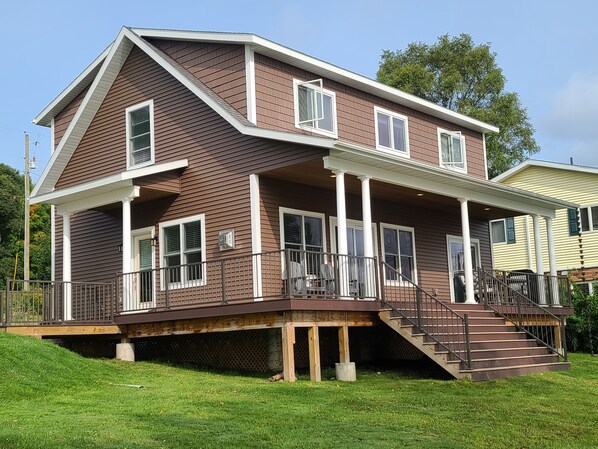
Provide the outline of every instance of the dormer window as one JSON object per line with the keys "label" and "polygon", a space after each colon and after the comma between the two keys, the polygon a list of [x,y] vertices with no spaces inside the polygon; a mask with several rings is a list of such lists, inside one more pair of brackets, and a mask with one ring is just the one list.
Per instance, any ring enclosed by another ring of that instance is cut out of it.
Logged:
{"label": "dormer window", "polygon": [[466,172],[465,145],[464,137],[462,136],[461,132],[455,132],[438,129],[439,138],[440,160],[440,166],[457,171]]}
{"label": "dormer window", "polygon": [[304,82],[294,79],[295,126],[299,128],[334,137],[337,137],[336,122],[336,104],[335,93],[327,90],[324,90],[322,86],[322,79]]}
{"label": "dormer window", "polygon": [[407,117],[376,107],[374,108],[376,125],[376,145],[378,149],[385,150],[389,150],[398,155],[409,156]]}
{"label": "dormer window", "polygon": [[136,168],[154,164],[154,137],[153,114],[153,101],[152,100],[130,107],[126,109],[127,147],[127,169]]}

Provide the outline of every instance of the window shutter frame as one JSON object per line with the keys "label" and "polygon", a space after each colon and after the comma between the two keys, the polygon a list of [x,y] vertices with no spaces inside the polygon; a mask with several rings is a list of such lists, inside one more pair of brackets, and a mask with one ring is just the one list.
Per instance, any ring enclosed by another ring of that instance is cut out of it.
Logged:
{"label": "window shutter frame", "polygon": [[512,244],[516,243],[516,239],[514,222],[514,218],[512,217],[510,218],[506,218],[505,220],[506,234],[506,240],[507,244]]}
{"label": "window shutter frame", "polygon": [[568,211],[569,234],[571,236],[578,235],[579,233],[579,226],[578,213],[577,209],[573,208],[569,208]]}

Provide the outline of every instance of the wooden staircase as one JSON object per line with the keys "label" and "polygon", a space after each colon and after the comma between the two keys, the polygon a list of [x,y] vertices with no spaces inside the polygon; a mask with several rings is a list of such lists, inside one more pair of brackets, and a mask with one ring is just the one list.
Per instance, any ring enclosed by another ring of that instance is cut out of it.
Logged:
{"label": "wooden staircase", "polygon": [[379,318],[427,356],[456,378],[468,378],[474,381],[482,381],[550,371],[567,370],[571,367],[568,362],[560,362],[559,356],[527,336],[525,332],[519,331],[502,317],[496,315],[494,311],[485,309],[482,304],[445,304],[457,314],[434,318],[435,314],[427,314],[425,301],[419,311],[426,327],[440,329],[434,337],[442,341],[442,328],[451,329],[466,313],[468,317],[469,338],[468,347],[470,367],[465,360],[460,360],[453,350],[462,352],[465,336],[460,340],[455,341],[454,335],[443,344],[435,341],[414,324],[417,311],[401,308],[402,316],[391,308],[380,309]]}

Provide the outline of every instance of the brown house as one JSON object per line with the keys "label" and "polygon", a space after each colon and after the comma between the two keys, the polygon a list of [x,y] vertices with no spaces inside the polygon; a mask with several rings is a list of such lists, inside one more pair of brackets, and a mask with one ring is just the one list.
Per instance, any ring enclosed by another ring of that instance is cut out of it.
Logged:
{"label": "brown house", "polygon": [[[251,34],[237,34],[123,28],[114,42],[33,121],[52,128],[53,154],[32,195],[32,202],[53,204],[53,281],[15,284],[6,297],[4,319],[8,330],[46,336],[100,333],[121,338],[117,351],[133,351],[170,336],[229,332],[227,349],[213,338],[211,356],[245,361],[224,366],[253,367],[257,358],[272,369],[284,369],[285,379],[295,379],[295,363],[309,365],[312,379],[319,379],[321,358],[338,363],[339,376],[353,376],[351,361],[426,354],[455,376],[482,379],[566,368],[566,352],[560,340],[568,290],[556,273],[506,273],[493,271],[488,221],[527,214],[551,220],[556,210],[572,206],[566,202],[487,181],[485,135],[499,129]],[[31,290],[43,298],[31,304]]]}

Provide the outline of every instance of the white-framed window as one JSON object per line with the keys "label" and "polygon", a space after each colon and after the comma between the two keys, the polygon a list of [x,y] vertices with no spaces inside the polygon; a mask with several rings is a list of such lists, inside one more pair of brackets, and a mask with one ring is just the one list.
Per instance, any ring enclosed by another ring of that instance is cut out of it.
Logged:
{"label": "white-framed window", "polygon": [[583,295],[586,296],[592,295],[598,292],[598,281],[592,281],[576,282],[575,284],[580,290]]}
{"label": "white-framed window", "polygon": [[[414,283],[417,283],[417,276],[415,246],[414,228],[389,224],[381,223],[382,255],[384,262],[405,277]],[[400,279],[394,273],[387,270],[383,270],[385,274],[385,282],[390,283],[400,283]]]}
{"label": "white-framed window", "polygon": [[205,214],[170,221],[159,224],[160,242],[161,286],[164,290],[167,281],[169,288],[181,288],[200,285],[204,285],[206,281],[204,262],[205,262]]}
{"label": "white-framed window", "polygon": [[580,217],[581,231],[584,232],[598,231],[598,205],[593,206],[588,206],[579,208]]}
{"label": "white-framed window", "polygon": [[492,243],[495,244],[499,244],[504,243],[509,244],[516,243],[515,234],[514,219],[512,218],[493,220],[490,222]]}
{"label": "white-framed window", "polygon": [[295,124],[296,128],[306,129],[313,132],[337,138],[336,107],[336,96],[334,92],[322,88],[322,79],[304,82],[296,79],[293,80],[294,94]]}
{"label": "white-framed window", "polygon": [[318,275],[320,268],[320,264],[324,262],[324,258],[316,255],[316,253],[323,255],[326,251],[325,227],[324,226],[325,218],[324,214],[280,207],[280,236],[282,249],[286,249],[290,250],[290,260],[300,263],[304,267],[306,275]]}
{"label": "white-framed window", "polygon": [[[364,256],[364,243],[363,222],[358,220],[347,219],[347,236],[348,254],[351,256]],[[332,252],[338,253],[338,222],[337,217],[329,216],[330,226],[330,236]],[[378,241],[377,240],[377,228],[376,223],[372,223],[373,249],[374,254],[377,254]]]}
{"label": "white-framed window", "polygon": [[466,152],[464,135],[457,131],[450,131],[438,128],[439,154],[440,165],[449,169],[466,173]]}
{"label": "white-framed window", "polygon": [[148,101],[126,108],[126,149],[127,169],[143,167],[154,163],[154,124],[153,99]]}
{"label": "white-framed window", "polygon": [[376,138],[376,146],[378,149],[391,151],[395,154],[409,156],[408,121],[407,117],[378,107],[374,107],[375,118],[376,126],[375,130]]}

